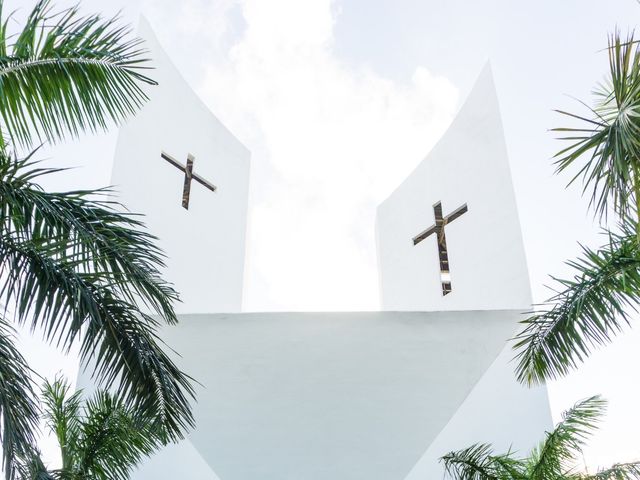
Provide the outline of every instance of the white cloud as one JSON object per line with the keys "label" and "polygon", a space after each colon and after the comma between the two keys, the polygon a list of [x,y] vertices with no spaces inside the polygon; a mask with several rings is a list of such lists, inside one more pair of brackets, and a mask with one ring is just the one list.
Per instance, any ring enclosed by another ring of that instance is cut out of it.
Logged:
{"label": "white cloud", "polygon": [[384,78],[363,66],[350,65],[340,59],[333,42],[333,29],[340,16],[331,0],[298,1],[292,0],[259,1],[247,0],[241,4],[245,30],[229,48],[224,61],[214,61],[208,65],[201,92],[213,110],[252,150],[252,205],[249,238],[246,307],[250,310],[337,310],[374,309],[378,307],[374,228],[375,208],[424,156],[449,123],[457,103],[457,89],[447,80],[419,66],[410,80],[403,84]]}

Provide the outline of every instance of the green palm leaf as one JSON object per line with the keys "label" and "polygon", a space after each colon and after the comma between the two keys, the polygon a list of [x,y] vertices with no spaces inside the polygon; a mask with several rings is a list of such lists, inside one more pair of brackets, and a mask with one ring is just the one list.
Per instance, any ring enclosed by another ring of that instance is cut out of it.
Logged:
{"label": "green palm leaf", "polygon": [[599,215],[605,215],[610,204],[622,218],[635,212],[637,218],[638,209],[632,200],[640,201],[638,194],[640,186],[640,52],[632,34],[624,41],[617,32],[609,38],[609,50],[610,78],[596,90],[596,106],[590,110],[590,118],[562,111],[558,113],[583,122],[581,126],[573,128],[558,128],[553,130],[566,135],[561,138],[571,144],[556,154],[558,171],[563,171],[583,161],[583,165],[578,165],[578,172],[572,181],[582,177],[585,191],[591,189],[591,204]]}
{"label": "green palm leaf", "polygon": [[502,455],[494,455],[490,446],[486,444],[477,444],[462,450],[448,453],[441,458],[441,461],[444,465],[446,475],[459,480],[524,480],[528,478],[525,471],[523,462],[514,459],[510,453]]}
{"label": "green palm leaf", "polygon": [[596,423],[603,414],[607,403],[598,396],[593,396],[580,402],[570,409],[563,413],[563,419],[552,432],[548,433],[545,440],[540,447],[533,452],[529,459],[530,471],[528,478],[532,480],[546,480],[556,478],[562,478],[564,474],[573,468],[573,464],[583,447],[585,442],[596,427]]}
{"label": "green palm leaf", "polygon": [[78,463],[75,469],[84,474],[91,474],[105,480],[119,480],[128,477],[131,470],[141,459],[149,455],[161,444],[160,439],[143,419],[136,414],[135,410],[127,407],[104,391],[98,391],[86,404],[82,426],[82,439],[81,448],[78,453]]}
{"label": "green palm leaf", "polygon": [[630,315],[640,304],[640,251],[633,226],[623,226],[621,234],[610,233],[609,243],[597,251],[584,247],[582,257],[568,264],[577,272],[573,279],[557,280],[563,290],[549,300],[551,307],[538,313],[523,321],[524,329],[516,338],[514,348],[518,350],[516,374],[520,381],[529,384],[541,383],[550,378],[555,378],[565,375],[585,359],[595,346],[606,344],[632,320]]}
{"label": "green palm leaf", "polygon": [[79,419],[81,407],[81,390],[70,394],[70,387],[68,383],[57,377],[53,383],[46,381],[43,389],[44,419],[47,427],[55,436],[60,447],[62,470],[68,469],[73,464],[75,453],[79,447],[81,425]]}
{"label": "green palm leaf", "polygon": [[52,193],[43,191],[34,181],[45,175],[55,173],[60,170],[36,168],[38,163],[31,161],[35,151],[24,159],[20,160],[0,154],[0,219],[4,220],[4,230],[21,239],[65,242],[64,256],[77,259],[85,264],[87,271],[106,271],[117,282],[121,293],[130,301],[143,300],[149,308],[172,324],[177,321],[172,305],[178,296],[171,286],[162,280],[157,267],[164,266],[164,254],[155,244],[156,238],[147,232],[139,216],[122,214],[117,211],[120,205],[108,199],[109,190]]}
{"label": "green palm leaf", "polygon": [[[177,321],[171,303],[178,298],[172,287],[160,279],[158,267],[162,265],[163,255],[154,244],[155,238],[144,231],[140,220],[129,214],[118,213],[113,203],[99,198],[104,192],[81,191],[60,193],[45,193],[32,181],[52,171],[35,168],[28,160],[19,161],[0,156],[0,224],[4,233],[0,236],[0,265],[7,273],[0,281],[0,297],[15,304],[16,319],[43,331],[46,340],[66,350],[79,341],[81,358],[85,366],[92,365],[96,380],[106,388],[118,386],[119,395],[131,405],[139,409],[164,428],[169,438],[180,438],[193,421],[189,401],[193,396],[191,379],[179,370],[162,348],[157,333],[159,319],[171,323]],[[155,319],[143,311],[144,305],[158,315]]]}
{"label": "green palm leaf", "polygon": [[135,410],[105,391],[99,390],[90,398],[83,402],[81,390],[70,395],[70,388],[66,381],[58,379],[53,383],[45,383],[43,395],[49,428],[54,432],[66,432],[71,425],[73,441],[65,443],[70,437],[66,435],[57,435],[61,449],[66,457],[62,467],[56,474],[62,478],[89,478],[103,480],[119,480],[128,478],[132,468],[143,458],[149,455],[162,443],[158,431],[154,431],[151,424]]}
{"label": "green palm leaf", "polygon": [[44,409],[44,416],[48,428],[57,437],[62,455],[62,467],[51,471],[43,463],[38,451],[32,448],[20,456],[17,466],[18,480],[125,480],[129,478],[133,468],[163,444],[163,436],[139,412],[104,390],[99,390],[90,398],[84,401],[82,391],[71,392],[68,381],[58,378],[53,382],[46,381],[42,390]]}
{"label": "green palm leaf", "polygon": [[631,463],[617,464],[607,469],[604,469],[592,475],[579,476],[579,480],[636,480],[640,479],[640,462],[633,462]]}
{"label": "green palm leaf", "polygon": [[500,455],[493,454],[491,446],[486,444],[477,444],[460,451],[449,453],[440,459],[444,463],[446,476],[458,480],[637,480],[640,476],[640,462],[617,464],[594,475],[580,473],[576,472],[575,465],[587,440],[594,430],[606,407],[606,402],[598,395],[581,401],[563,413],[562,421],[550,432],[546,434],[545,440],[525,458],[517,458],[511,451]]}
{"label": "green palm leaf", "polygon": [[32,11],[19,35],[11,38],[6,31],[9,18],[2,20],[3,1],[0,0],[0,100],[0,116],[3,133],[15,143],[24,146],[33,145],[34,141],[57,141],[68,135],[76,136],[81,132],[105,129],[110,121],[120,122],[138,109],[148,99],[140,85],[156,83],[142,73],[147,66],[140,39],[131,37],[129,29],[118,25],[117,19],[103,20],[97,15],[82,17],[75,8],[53,13],[50,0],[40,0]]}
{"label": "green palm leaf", "polygon": [[[115,401],[137,411],[163,440],[180,438],[193,423],[190,402],[194,393],[190,377],[180,371],[163,349],[156,333],[162,322],[172,324],[177,321],[172,304],[179,299],[173,287],[161,279],[159,268],[164,267],[164,255],[156,245],[156,238],[147,233],[139,216],[124,213],[120,205],[109,200],[109,190],[49,193],[35,183],[43,176],[59,170],[41,168],[28,158],[21,160],[12,157],[6,144],[22,147],[103,129],[130,116],[148,99],[143,88],[156,83],[143,73],[148,67],[140,39],[132,37],[128,28],[120,26],[117,18],[104,21],[97,15],[81,17],[76,7],[55,13],[49,0],[39,0],[18,35],[9,36],[7,26],[12,16],[5,17],[0,2],[0,301],[10,307],[17,321],[43,332],[44,339],[66,351],[78,343],[83,367],[91,369],[98,384],[118,391]],[[21,468],[35,477],[44,471],[38,452],[33,448],[34,402],[27,375],[17,375],[27,368],[21,356],[16,356],[0,368],[0,416],[2,420],[3,459],[10,479]],[[61,443],[64,465],[76,462],[72,454],[81,436],[80,425],[72,420],[78,409],[78,397],[68,394],[66,385],[54,382],[47,394],[48,422]],[[3,329],[0,335],[0,357],[16,353]],[[57,479],[66,475],[65,469],[50,474]],[[8,403],[12,397],[22,393],[20,402]],[[14,461],[19,453],[21,462]]]}
{"label": "green palm leaf", "polygon": [[34,449],[29,449],[28,451],[20,455],[18,463],[17,462],[15,476],[20,480],[68,480],[62,476],[56,471],[49,471],[44,463],[38,450]]}
{"label": "green palm leaf", "polygon": [[3,464],[6,478],[12,478],[16,473],[16,459],[26,453],[35,442],[34,432],[38,422],[39,409],[35,397],[31,381],[30,370],[24,358],[13,342],[13,331],[4,318],[0,317],[0,421],[2,426],[0,430],[0,440],[3,452]]}

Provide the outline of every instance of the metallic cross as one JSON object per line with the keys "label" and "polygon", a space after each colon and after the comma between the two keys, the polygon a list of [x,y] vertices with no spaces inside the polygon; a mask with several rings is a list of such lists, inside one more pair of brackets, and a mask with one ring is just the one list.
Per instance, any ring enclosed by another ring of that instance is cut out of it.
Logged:
{"label": "metallic cross", "polygon": [[441,277],[442,291],[443,296],[449,294],[452,290],[448,256],[445,232],[445,225],[453,221],[468,211],[466,203],[447,216],[443,218],[441,202],[437,202],[434,207],[435,224],[413,238],[413,242],[414,246],[434,233],[436,234],[438,247]]}
{"label": "metallic cross", "polygon": [[191,186],[191,179],[195,180],[205,187],[213,192],[217,191],[217,187],[193,172],[194,157],[188,153],[186,166],[181,164],[181,163],[166,153],[161,151],[161,157],[174,166],[185,173],[184,180],[182,200],[182,204],[183,208],[188,209],[189,207],[190,192]]}

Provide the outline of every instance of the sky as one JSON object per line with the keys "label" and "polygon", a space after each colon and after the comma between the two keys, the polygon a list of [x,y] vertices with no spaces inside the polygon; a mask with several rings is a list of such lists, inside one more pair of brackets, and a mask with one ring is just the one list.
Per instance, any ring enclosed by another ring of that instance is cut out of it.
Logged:
{"label": "sky", "polygon": [[[604,77],[607,67],[605,49],[608,33],[618,26],[625,32],[640,15],[640,5],[634,0],[578,0],[523,2],[504,0],[253,0],[111,1],[87,0],[80,3],[84,11],[112,14],[122,8],[124,19],[135,23],[141,12],[147,17],[164,47],[191,86],[215,114],[252,152],[245,311],[310,310],[377,310],[379,306],[374,230],[375,207],[411,172],[447,128],[484,64],[490,61],[495,77],[535,302],[548,298],[548,274],[561,275],[569,272],[563,262],[579,252],[578,242],[596,246],[601,241],[579,188],[564,189],[569,178],[554,176],[551,157],[560,146],[548,130],[563,121],[552,109],[581,110],[574,97],[589,100],[591,88]],[[634,329],[594,355],[577,373],[549,385],[554,418],[579,399],[601,392],[610,402],[609,415],[584,455],[589,468],[622,460],[640,459],[640,443],[635,439],[640,423],[637,407],[640,329]],[[77,167],[50,188],[72,188],[108,185],[114,132],[48,151],[57,164]],[[48,376],[57,370],[73,373],[74,363],[23,335],[24,349]],[[8,7],[19,8],[18,17],[33,4],[30,0],[8,0]]]}

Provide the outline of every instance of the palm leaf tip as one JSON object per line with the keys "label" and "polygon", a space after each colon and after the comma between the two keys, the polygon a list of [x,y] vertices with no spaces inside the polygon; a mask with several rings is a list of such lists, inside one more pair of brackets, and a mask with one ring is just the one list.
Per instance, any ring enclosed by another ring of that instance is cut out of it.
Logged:
{"label": "palm leaf tip", "polygon": [[551,431],[547,433],[544,441],[529,455],[529,479],[566,478],[576,478],[567,473],[573,471],[576,463],[581,457],[583,448],[586,442],[595,429],[606,407],[606,403],[600,396],[594,396],[579,402],[563,413],[561,422]]}
{"label": "palm leaf tip", "polygon": [[[0,28],[0,92],[10,101],[0,102],[0,116],[3,130],[15,144],[29,147],[36,141],[59,141],[68,135],[77,136],[80,132],[106,129],[109,122],[119,123],[140,108],[148,98],[142,86],[156,83],[142,72],[150,67],[141,39],[132,36],[129,28],[121,26],[119,17],[104,20],[98,15],[82,17],[76,7],[58,12],[53,12],[50,0],[40,0],[28,17],[20,34],[12,39],[7,36],[6,28]],[[0,19],[5,26],[7,19]]]}
{"label": "palm leaf tip", "polygon": [[631,313],[640,308],[640,248],[636,238],[635,225],[630,222],[622,223],[620,233],[607,232],[609,243],[596,250],[584,247],[582,254],[578,259],[568,263],[575,273],[572,279],[557,279],[559,291],[542,310],[523,321],[523,329],[515,339],[513,347],[517,352],[516,376],[524,384],[535,384],[566,375],[584,361],[593,349],[611,342],[616,335],[631,323]]}
{"label": "palm leaf tip", "polygon": [[512,451],[505,454],[494,454],[490,445],[479,443],[462,450],[449,452],[439,460],[444,466],[445,476],[460,480],[503,480],[524,479],[524,466],[523,462],[513,456]]}
{"label": "palm leaf tip", "polygon": [[640,462],[632,462],[628,463],[620,463],[604,469],[600,469],[597,473],[590,475],[585,475],[579,478],[579,480],[636,480],[640,479]]}
{"label": "palm leaf tip", "polygon": [[502,454],[495,454],[489,444],[475,444],[465,449],[449,453],[440,459],[444,464],[446,476],[458,480],[536,480],[559,479],[586,480],[619,480],[636,479],[640,468],[640,463],[628,463],[615,465],[594,475],[577,473],[575,466],[582,453],[582,448],[595,429],[606,408],[606,402],[599,396],[594,396],[578,402],[563,414],[562,419],[551,432],[546,433],[544,440],[526,457],[518,459],[512,451]]}
{"label": "palm leaf tip", "polygon": [[579,115],[563,111],[558,112],[573,121],[579,122],[579,126],[558,128],[554,130],[568,135],[560,139],[571,143],[555,155],[558,172],[577,166],[577,171],[571,182],[582,177],[585,192],[591,190],[591,205],[599,217],[605,216],[610,206],[622,216],[638,209],[633,200],[637,195],[637,174],[640,167],[640,142],[638,141],[640,129],[640,50],[632,32],[625,40],[618,31],[609,38],[609,76],[595,91],[595,101],[592,107],[587,106],[588,115]]}

